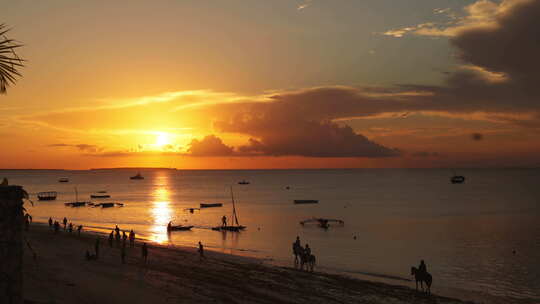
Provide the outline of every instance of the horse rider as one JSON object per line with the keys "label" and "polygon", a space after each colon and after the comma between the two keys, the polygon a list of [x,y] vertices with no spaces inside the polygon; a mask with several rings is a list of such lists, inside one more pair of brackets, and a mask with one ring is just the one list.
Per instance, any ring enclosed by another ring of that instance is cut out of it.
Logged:
{"label": "horse rider", "polygon": [[311,250],[308,244],[305,245],[305,249],[304,251],[306,256],[309,256],[307,257],[311,256]]}
{"label": "horse rider", "polygon": [[418,268],[420,273],[422,274],[426,274],[427,272],[427,267],[424,261],[425,260],[421,260],[420,264]]}
{"label": "horse rider", "polygon": [[298,235],[294,244],[295,247],[296,245],[296,248],[300,248],[302,247],[301,244],[299,236]]}

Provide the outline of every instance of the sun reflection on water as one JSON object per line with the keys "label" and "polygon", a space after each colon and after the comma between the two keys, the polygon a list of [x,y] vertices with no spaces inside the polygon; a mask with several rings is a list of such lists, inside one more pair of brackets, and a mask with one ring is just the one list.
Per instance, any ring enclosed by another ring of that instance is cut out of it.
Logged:
{"label": "sun reflection on water", "polygon": [[152,194],[154,198],[152,204],[151,210],[151,214],[153,218],[153,224],[151,228],[152,236],[154,241],[158,243],[164,243],[169,241],[166,227],[168,222],[172,219],[172,212],[170,198],[170,192],[168,189],[169,184],[168,175],[164,174],[156,177],[158,180],[157,186],[154,190]]}

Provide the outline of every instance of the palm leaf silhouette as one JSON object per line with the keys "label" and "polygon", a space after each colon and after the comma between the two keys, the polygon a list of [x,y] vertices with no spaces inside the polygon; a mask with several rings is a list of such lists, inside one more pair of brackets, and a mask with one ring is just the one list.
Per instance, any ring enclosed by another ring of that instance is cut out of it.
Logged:
{"label": "palm leaf silhouette", "polygon": [[10,29],[7,29],[5,24],[0,24],[0,94],[6,94],[7,89],[10,85],[15,83],[16,77],[20,77],[21,75],[18,70],[18,68],[23,67],[24,60],[18,57],[15,50],[23,45],[19,44],[14,40],[7,37],[6,34]]}

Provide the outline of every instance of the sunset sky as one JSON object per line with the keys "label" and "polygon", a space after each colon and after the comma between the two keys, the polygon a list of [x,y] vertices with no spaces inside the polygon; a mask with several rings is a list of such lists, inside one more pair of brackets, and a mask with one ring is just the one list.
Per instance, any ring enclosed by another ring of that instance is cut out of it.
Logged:
{"label": "sunset sky", "polygon": [[530,0],[218,0],[93,1],[55,0],[1,0],[0,22],[12,28],[8,35],[24,44],[17,54],[27,60],[22,77],[0,97],[0,168],[52,168],[83,169],[103,167],[170,167],[195,169],[270,168],[455,167],[539,167],[540,157],[540,1]]}

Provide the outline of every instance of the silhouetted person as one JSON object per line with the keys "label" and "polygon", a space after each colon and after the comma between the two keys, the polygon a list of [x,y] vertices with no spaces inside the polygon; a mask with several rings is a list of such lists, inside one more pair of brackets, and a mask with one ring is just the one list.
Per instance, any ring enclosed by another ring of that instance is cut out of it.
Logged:
{"label": "silhouetted person", "polygon": [[422,274],[426,274],[427,272],[427,267],[424,261],[425,260],[421,260],[420,264],[418,268],[419,272]]}
{"label": "silhouetted person", "polygon": [[60,225],[58,221],[55,221],[54,224],[54,232],[57,233],[58,233],[59,229],[60,229]]}
{"label": "silhouetted person", "polygon": [[172,222],[169,222],[167,226],[167,231],[170,232],[172,231]]}
{"label": "silhouetted person", "polygon": [[305,247],[305,252],[306,256],[310,256],[311,254],[311,250],[308,244],[306,244]]}
{"label": "silhouetted person", "polygon": [[222,218],[222,225],[223,227],[227,226],[227,217],[224,215]]}
{"label": "silhouetted person", "polygon": [[127,235],[125,231],[123,231],[122,234],[122,238],[124,242],[127,240]]}
{"label": "silhouetted person", "polygon": [[77,227],[78,236],[80,236],[81,232],[81,231],[83,227],[84,226],[80,225]]}
{"label": "silhouetted person", "polygon": [[143,243],[141,250],[142,248],[142,257],[145,264],[147,262],[148,252],[148,248],[146,243]]}
{"label": "silhouetted person", "polygon": [[108,237],[109,244],[111,248],[113,247],[114,231],[113,229],[109,235],[109,239]]}
{"label": "silhouetted person", "polygon": [[299,248],[301,247],[301,242],[299,236],[297,236],[297,237],[294,244]]}
{"label": "silhouetted person", "polygon": [[51,217],[50,217],[48,221],[50,229],[51,227],[52,229],[53,223],[53,221]]}
{"label": "silhouetted person", "polygon": [[28,220],[30,224],[32,221],[32,216],[30,214],[26,213],[24,216],[26,221],[27,220]]}
{"label": "silhouetted person", "polygon": [[67,226],[67,222],[68,222],[66,217],[65,216],[63,220],[64,232],[66,230]]}
{"label": "silhouetted person", "polygon": [[115,230],[115,236],[117,241],[121,240],[120,239],[120,230],[118,226],[119,225],[116,225]]}
{"label": "silhouetted person", "polygon": [[199,246],[198,251],[200,255],[200,260],[204,259],[205,258],[204,253],[204,249],[203,245],[199,240],[198,244]]}
{"label": "silhouetted person", "polygon": [[122,264],[125,264],[126,253],[126,249],[125,242],[124,242],[122,247],[121,250],[121,260]]}
{"label": "silhouetted person", "polygon": [[129,234],[130,247],[134,247],[135,235],[134,231],[132,230],[134,229],[132,229]]}
{"label": "silhouetted person", "polygon": [[26,218],[25,221],[25,231],[28,231],[29,230],[30,222],[28,218]]}
{"label": "silhouetted person", "polygon": [[69,233],[72,233],[73,231],[73,224],[71,223],[69,223],[68,230]]}
{"label": "silhouetted person", "polygon": [[100,242],[100,238],[98,237],[96,238],[95,247],[96,259],[99,258],[99,252]]}

